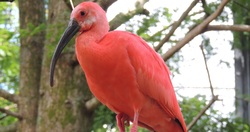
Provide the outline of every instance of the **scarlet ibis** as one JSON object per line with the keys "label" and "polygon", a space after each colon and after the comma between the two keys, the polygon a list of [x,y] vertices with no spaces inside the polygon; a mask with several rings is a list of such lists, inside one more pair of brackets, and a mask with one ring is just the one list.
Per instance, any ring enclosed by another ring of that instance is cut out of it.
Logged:
{"label": "scarlet ibis", "polygon": [[138,125],[146,128],[152,131],[161,132],[186,132],[186,126],[179,106],[176,97],[170,78],[168,69],[161,57],[142,39],[136,35],[125,31],[115,31],[109,32],[109,25],[107,20],[105,11],[97,4],[92,2],[83,2],[74,8],[71,14],[69,23],[57,46],[51,62],[50,73],[50,85],[53,86],[53,79],[54,69],[61,52],[73,36],[77,33],[76,42],[76,56],[85,74],[91,91],[97,99],[118,115],[116,116],[118,128],[122,132],[126,131],[124,125],[127,125],[129,121],[133,122],[131,132],[136,132]]}

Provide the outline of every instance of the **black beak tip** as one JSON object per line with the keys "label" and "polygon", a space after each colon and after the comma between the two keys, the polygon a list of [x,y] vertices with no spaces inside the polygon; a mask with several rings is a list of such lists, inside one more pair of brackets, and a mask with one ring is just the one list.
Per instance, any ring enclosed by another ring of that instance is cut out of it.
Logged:
{"label": "black beak tip", "polygon": [[50,82],[50,87],[53,87],[54,85],[53,79],[51,79]]}
{"label": "black beak tip", "polygon": [[50,83],[50,87],[53,87],[54,85],[54,74],[55,64],[53,60],[50,67],[50,77],[49,75]]}

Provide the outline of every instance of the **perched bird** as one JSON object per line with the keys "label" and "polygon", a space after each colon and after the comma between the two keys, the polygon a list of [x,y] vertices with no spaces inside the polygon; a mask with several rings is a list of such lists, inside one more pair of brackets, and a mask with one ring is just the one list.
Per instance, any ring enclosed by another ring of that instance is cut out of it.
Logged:
{"label": "perched bird", "polygon": [[74,8],[71,14],[69,24],[61,38],[57,46],[51,62],[50,81],[51,86],[53,86],[53,77],[55,65],[63,49],[74,35],[78,33],[76,40],[76,56],[85,74],[91,91],[97,99],[118,115],[116,116],[118,128],[120,132],[125,132],[125,126],[130,121],[134,122],[130,132],[136,132],[138,125],[152,131],[161,132],[186,132],[186,126],[176,98],[176,96],[171,82],[168,69],[161,57],[142,39],[136,35],[125,31],[115,31],[109,32],[109,25],[107,20],[105,11],[97,4],[92,2],[83,2]]}

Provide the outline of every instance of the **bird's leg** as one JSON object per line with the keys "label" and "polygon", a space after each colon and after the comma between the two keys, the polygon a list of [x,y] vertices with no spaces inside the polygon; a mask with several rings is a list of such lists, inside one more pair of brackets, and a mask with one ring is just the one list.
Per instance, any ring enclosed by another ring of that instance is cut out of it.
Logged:
{"label": "bird's leg", "polygon": [[130,131],[131,132],[137,132],[138,122],[138,118],[139,114],[137,110],[134,115],[134,118],[132,127]]}
{"label": "bird's leg", "polygon": [[119,132],[125,132],[125,125],[129,126],[129,118],[126,114],[122,113],[120,113],[116,115],[117,124],[119,129]]}

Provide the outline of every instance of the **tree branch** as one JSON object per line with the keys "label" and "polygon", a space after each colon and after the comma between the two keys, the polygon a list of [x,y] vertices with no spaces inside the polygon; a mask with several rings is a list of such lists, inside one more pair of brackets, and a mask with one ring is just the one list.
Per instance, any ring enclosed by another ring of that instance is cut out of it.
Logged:
{"label": "tree branch", "polygon": [[175,23],[176,22],[172,23],[166,27],[162,27],[164,28],[160,30],[155,33],[151,36],[149,37],[151,38],[146,39],[146,41],[152,39],[153,38],[158,34],[166,30],[175,24]]}
{"label": "tree branch", "polygon": [[203,48],[204,50],[203,46],[203,42],[200,46],[200,48],[202,52],[203,57],[206,69],[209,82],[211,93],[213,98],[215,96],[214,93],[212,84],[209,70],[207,64],[207,62],[204,51]]}
{"label": "tree branch", "polygon": [[214,102],[218,100],[218,95],[215,96],[213,90],[213,88],[210,75],[209,70],[208,68],[206,59],[205,54],[203,49],[203,45],[201,43],[200,48],[202,52],[203,57],[205,64],[206,69],[209,81],[211,91],[212,95],[212,99],[210,101],[200,112],[188,125],[187,128],[187,130],[190,130],[201,117],[203,115],[204,115],[207,110],[211,107]]}
{"label": "tree branch", "polygon": [[174,46],[165,53],[162,57],[164,60],[165,62],[168,59],[175,53],[179,50],[186,44],[203,31],[211,21],[213,21],[216,17],[220,15],[223,10],[225,5],[230,1],[228,0],[223,0],[214,13],[205,19],[202,23],[197,26],[191,31],[180,41]]}
{"label": "tree branch", "polygon": [[156,50],[154,51],[157,51],[162,47],[164,43],[168,41],[175,31],[180,25],[182,21],[186,18],[188,14],[199,1],[200,0],[194,0],[191,4],[187,9],[181,16],[178,20],[178,21],[175,22],[172,27],[168,34],[164,37],[154,49]]}
{"label": "tree branch", "polygon": [[13,123],[13,124],[6,126],[1,126],[0,128],[0,132],[16,132],[17,130],[17,123]]}
{"label": "tree branch", "polygon": [[187,130],[190,130],[200,118],[203,114],[204,115],[207,110],[211,107],[214,102],[218,100],[218,95],[217,95],[213,97],[210,101],[200,112],[188,125],[187,128]]}
{"label": "tree branch", "polygon": [[86,108],[88,111],[92,111],[96,109],[101,103],[94,97],[92,99],[88,100],[85,104]]}
{"label": "tree branch", "polygon": [[18,105],[18,96],[14,94],[10,94],[10,93],[2,89],[0,89],[0,97],[4,97],[3,98],[14,103],[17,103]]}
{"label": "tree branch", "polygon": [[70,11],[72,11],[73,10],[69,0],[64,0],[64,2]]}
{"label": "tree branch", "polygon": [[[151,36],[149,38],[145,39],[146,41],[152,39],[153,38],[158,34],[168,29],[174,25],[175,23],[176,25],[176,21],[172,23],[165,27],[164,27],[160,30],[155,33]],[[188,17],[195,16],[196,15],[205,12],[202,10],[195,12],[187,16]],[[175,43],[179,41],[176,41],[170,40],[170,38],[165,42],[170,42]],[[191,30],[194,28],[189,28]]]}
{"label": "tree branch", "polygon": [[15,0],[0,0],[0,2],[13,2]]}
{"label": "tree branch", "polygon": [[250,26],[248,25],[208,25],[205,30],[204,32],[209,31],[213,31],[217,30],[215,31],[228,30],[233,31],[250,32]]}
{"label": "tree branch", "polygon": [[8,116],[7,114],[5,116],[4,114],[1,118],[0,116],[0,120],[2,120]]}
{"label": "tree branch", "polygon": [[0,107],[0,112],[4,113],[11,116],[15,117],[19,119],[22,119],[22,116],[17,113],[10,111],[6,109]]}
{"label": "tree branch", "polygon": [[144,0],[141,2],[136,2],[136,9],[132,11],[130,11],[126,14],[122,13],[120,13],[113,18],[115,19],[112,19],[109,23],[110,27],[110,31],[114,30],[120,26],[122,24],[126,22],[136,15],[138,14],[142,14],[147,15],[150,13],[145,9],[143,8],[144,4],[149,0]]}
{"label": "tree branch", "polygon": [[103,10],[107,11],[107,10],[109,7],[111,5],[118,0],[98,0],[96,1],[103,9]]}

